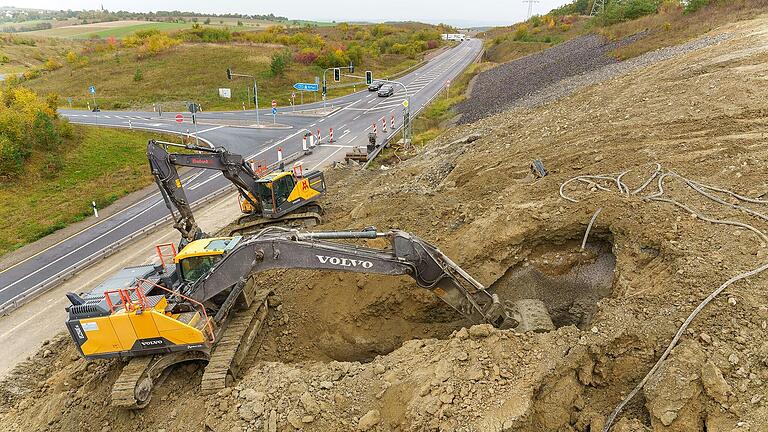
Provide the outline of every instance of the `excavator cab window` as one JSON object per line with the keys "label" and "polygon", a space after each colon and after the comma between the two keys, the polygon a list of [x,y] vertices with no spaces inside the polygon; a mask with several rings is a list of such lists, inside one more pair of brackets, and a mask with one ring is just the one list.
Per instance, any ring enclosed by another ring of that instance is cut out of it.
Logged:
{"label": "excavator cab window", "polygon": [[208,272],[211,268],[221,260],[222,255],[209,255],[207,256],[197,256],[185,258],[180,261],[182,278],[188,283],[192,283]]}
{"label": "excavator cab window", "polygon": [[262,207],[262,211],[269,212],[273,211],[273,203],[272,190],[269,183],[262,182],[258,182],[256,185],[259,194],[258,198],[261,202]]}
{"label": "excavator cab window", "polygon": [[277,207],[280,207],[288,198],[293,190],[295,186],[295,181],[292,175],[286,175],[272,182],[272,189],[274,193],[275,201]]}

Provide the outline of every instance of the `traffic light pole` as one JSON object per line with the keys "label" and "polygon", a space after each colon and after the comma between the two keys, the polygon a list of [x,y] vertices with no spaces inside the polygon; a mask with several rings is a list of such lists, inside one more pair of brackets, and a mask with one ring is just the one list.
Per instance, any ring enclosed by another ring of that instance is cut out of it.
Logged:
{"label": "traffic light pole", "polygon": [[231,69],[227,69],[227,75],[230,80],[234,77],[242,77],[254,79],[253,80],[254,99],[256,114],[256,124],[258,128],[260,125],[259,117],[258,96],[258,90],[256,81],[255,76],[246,74],[239,74],[231,72]]}
{"label": "traffic light pole", "polygon": [[411,141],[412,127],[411,123],[410,108],[411,105],[410,100],[410,94],[406,85],[401,82],[382,79],[377,80],[385,83],[396,84],[401,86],[405,90],[407,99],[407,104],[405,108],[404,120],[403,127],[403,138],[405,145],[409,145]]}
{"label": "traffic light pole", "polygon": [[326,74],[328,70],[342,69],[343,68],[347,69],[351,72],[353,72],[354,65],[351,62],[350,65],[346,66],[333,67],[324,69],[323,74],[323,90],[322,88],[323,108],[327,107],[326,106],[327,92],[327,87]]}

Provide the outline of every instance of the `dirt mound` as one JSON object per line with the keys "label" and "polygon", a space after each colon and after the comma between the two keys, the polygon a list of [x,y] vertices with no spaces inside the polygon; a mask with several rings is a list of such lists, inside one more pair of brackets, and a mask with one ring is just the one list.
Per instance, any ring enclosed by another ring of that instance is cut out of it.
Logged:
{"label": "dirt mound", "polygon": [[[545,334],[521,334],[468,325],[408,280],[343,274],[278,271],[259,277],[259,283],[274,286],[277,294],[260,350],[251,353],[248,370],[235,387],[211,396],[198,395],[200,367],[194,364],[175,370],[144,411],[132,414],[107,407],[109,389],[119,370],[118,362],[84,363],[62,336],[3,382],[1,423],[6,430],[170,430],[254,431],[319,430],[600,431],[617,403],[646,375],[694,308],[725,280],[766,262],[768,241],[743,225],[768,233],[767,221],[742,209],[732,195],[716,205],[696,194],[678,180],[667,183],[665,195],[709,215],[741,224],[714,224],[677,206],[634,193],[654,171],[657,164],[701,183],[737,191],[754,212],[768,213],[765,165],[768,118],[768,16],[729,27],[730,39],[618,78],[537,109],[519,109],[451,130],[431,143],[424,152],[386,171],[331,170],[325,229],[374,227],[409,230],[435,244],[481,282],[509,298],[536,297],[547,304],[559,328]],[[768,406],[764,396],[768,370],[766,275],[760,274],[736,283],[701,311],[665,363],[621,413],[613,431],[756,431],[768,429]],[[559,190],[571,177],[628,171],[619,181],[569,182],[562,197]],[[529,174],[532,159],[541,158],[550,174],[539,180]],[[586,227],[598,208],[602,208],[582,250]],[[457,138],[479,133],[476,141]]]}

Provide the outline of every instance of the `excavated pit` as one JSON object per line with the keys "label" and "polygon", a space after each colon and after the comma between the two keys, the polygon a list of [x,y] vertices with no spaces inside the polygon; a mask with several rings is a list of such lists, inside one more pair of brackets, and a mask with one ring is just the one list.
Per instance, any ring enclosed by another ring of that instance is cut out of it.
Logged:
{"label": "excavated pit", "polygon": [[[410,279],[314,272],[296,275],[297,281],[311,281],[284,290],[279,299],[280,306],[272,308],[261,345],[254,359],[289,363],[305,361],[356,361],[364,363],[391,352],[411,339],[445,339],[454,331],[471,325],[427,290],[416,287]],[[546,244],[535,247],[489,287],[505,300],[540,299],[546,306],[556,327],[574,325],[582,329],[589,325],[600,299],[611,295],[616,260],[610,241],[594,237],[584,251],[580,251],[580,241],[573,240],[560,244]]]}
{"label": "excavated pit", "polygon": [[547,244],[536,247],[519,263],[509,268],[490,288],[508,302],[522,299],[539,299],[545,304],[556,328],[572,325],[584,330],[590,324],[599,300],[612,294],[612,290],[616,260],[610,240],[596,238],[592,238],[582,252],[580,245],[581,241],[576,239],[557,245]]}

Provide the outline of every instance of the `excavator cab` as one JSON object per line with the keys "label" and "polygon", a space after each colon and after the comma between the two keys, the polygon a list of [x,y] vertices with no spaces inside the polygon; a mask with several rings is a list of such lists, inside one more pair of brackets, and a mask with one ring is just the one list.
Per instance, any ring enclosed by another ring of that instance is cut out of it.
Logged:
{"label": "excavator cab", "polygon": [[226,253],[236,247],[242,237],[220,237],[218,238],[210,238],[198,240],[191,242],[187,245],[174,257],[174,261],[180,274],[182,280],[187,283],[193,283],[202,276],[208,273],[223,257]]}
{"label": "excavator cab", "polygon": [[[270,173],[256,181],[257,198],[249,193],[249,199],[258,200],[261,207],[262,217],[271,218],[279,218],[315,200],[324,194],[326,188],[322,172],[316,171],[311,171],[305,176],[299,170],[299,176],[295,170],[290,171]],[[242,212],[247,214],[254,212],[254,206],[241,196],[240,203]]]}

